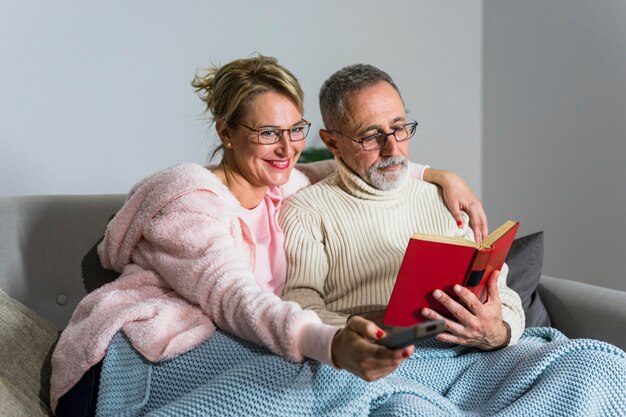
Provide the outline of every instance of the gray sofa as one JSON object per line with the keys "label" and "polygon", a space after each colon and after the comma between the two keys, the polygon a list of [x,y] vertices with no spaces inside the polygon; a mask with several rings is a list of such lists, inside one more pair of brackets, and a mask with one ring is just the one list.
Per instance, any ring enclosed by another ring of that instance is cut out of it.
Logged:
{"label": "gray sofa", "polygon": [[[0,289],[0,328],[3,332],[0,344],[0,408],[6,416],[50,416],[48,392],[50,369],[49,361],[59,330],[65,326],[79,300],[89,291],[115,278],[115,274],[101,269],[95,249],[110,218],[123,203],[124,195],[84,195],[80,196],[34,196],[0,197]],[[554,326],[573,338],[585,337],[606,340],[626,350],[626,293],[567,280],[542,276],[537,288]]]}

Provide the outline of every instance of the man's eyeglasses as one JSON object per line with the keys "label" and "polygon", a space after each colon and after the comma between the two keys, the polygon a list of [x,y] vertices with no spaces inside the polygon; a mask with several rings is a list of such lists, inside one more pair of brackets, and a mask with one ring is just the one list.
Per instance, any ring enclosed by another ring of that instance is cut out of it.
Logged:
{"label": "man's eyeglasses", "polygon": [[401,142],[406,141],[413,137],[419,122],[413,121],[394,129],[391,133],[378,133],[359,139],[353,138],[337,130],[332,130],[362,145],[363,149],[367,151],[372,151],[382,149],[387,143],[389,135],[393,135],[397,142]]}
{"label": "man's eyeglasses", "polygon": [[286,131],[291,142],[301,141],[306,138],[307,134],[308,134],[311,123],[302,118],[302,123],[299,124],[286,129],[272,128],[253,128],[241,123],[238,124],[256,133],[258,144],[265,145],[271,145],[277,143]]}

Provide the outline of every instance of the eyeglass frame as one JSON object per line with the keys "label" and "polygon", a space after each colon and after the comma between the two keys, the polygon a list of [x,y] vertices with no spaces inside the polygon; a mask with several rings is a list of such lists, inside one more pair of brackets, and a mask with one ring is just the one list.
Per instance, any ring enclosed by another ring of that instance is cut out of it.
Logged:
{"label": "eyeglass frame", "polygon": [[[415,135],[416,129],[419,124],[417,121],[413,120],[410,123],[406,123],[389,133],[381,132],[375,134],[369,135],[360,139],[360,140],[347,135],[340,131],[335,129],[328,131],[338,133],[344,136],[361,145],[365,151],[374,151],[379,150],[385,147],[388,142],[388,136],[393,135],[395,140],[400,143],[405,142],[409,140]],[[365,145],[363,143],[368,140],[377,136],[382,136],[380,135],[384,135],[384,140],[382,146],[372,149],[365,149]],[[413,131],[406,139],[400,140],[396,137],[396,132],[410,125],[414,125]]]}
{"label": "eyeglass frame", "polygon": [[[238,124],[256,133],[257,144],[264,145],[273,145],[279,142],[285,132],[288,132],[288,137],[291,142],[298,142],[304,140],[308,135],[312,123],[303,118],[302,118],[300,123],[293,126],[289,128],[284,129],[278,128],[253,128],[242,123],[238,121]],[[281,131],[276,137],[276,141],[269,143],[262,143],[260,140],[260,132],[264,131]],[[293,140],[291,134],[291,129],[307,126],[307,130],[303,138],[299,139]]]}

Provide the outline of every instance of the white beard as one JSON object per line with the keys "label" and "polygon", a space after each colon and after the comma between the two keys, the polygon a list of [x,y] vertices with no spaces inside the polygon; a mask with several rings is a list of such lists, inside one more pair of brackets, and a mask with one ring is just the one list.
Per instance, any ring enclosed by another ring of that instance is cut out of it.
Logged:
{"label": "white beard", "polygon": [[[394,189],[398,187],[408,173],[408,162],[406,158],[402,156],[398,156],[394,157],[388,157],[374,164],[365,171],[366,178],[363,179],[373,187],[385,191]],[[384,172],[380,171],[381,168],[385,168],[397,164],[401,164],[401,169],[391,172]]]}

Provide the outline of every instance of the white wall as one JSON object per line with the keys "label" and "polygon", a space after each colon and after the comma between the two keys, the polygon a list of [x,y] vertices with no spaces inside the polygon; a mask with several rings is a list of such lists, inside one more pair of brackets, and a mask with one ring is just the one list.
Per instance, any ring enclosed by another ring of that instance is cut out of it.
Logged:
{"label": "white wall", "polygon": [[[385,3],[372,0],[343,2],[238,1],[229,2],[144,0],[82,1],[0,0],[0,195],[123,193],[137,180],[156,170],[184,161],[204,162],[214,142],[214,134],[201,117],[202,106],[189,84],[196,69],[260,52],[276,56],[299,77],[307,94],[306,116],[314,122],[315,131],[322,126],[317,106],[317,91],[323,80],[342,66],[358,62],[372,63],[388,71],[400,86],[412,116],[421,123],[412,147],[412,159],[457,170],[479,194],[481,189],[480,151],[481,119],[481,1],[404,1]],[[322,145],[313,133],[309,145]]]}
{"label": "white wall", "polygon": [[[622,0],[574,0],[396,1],[384,4],[374,0],[334,2],[330,0],[302,3],[274,0],[221,2],[148,0],[95,2],[27,0],[0,0],[0,195],[123,193],[138,179],[161,168],[184,161],[205,162],[215,137],[201,116],[202,105],[188,84],[197,68],[260,52],[276,56],[300,78],[307,95],[307,117],[321,127],[316,97],[321,82],[339,67],[356,62],[372,63],[388,71],[398,82],[412,115],[421,123],[412,145],[412,159],[455,170],[463,175],[483,199],[493,226],[510,217],[522,220],[521,234],[546,230],[545,273],[625,289],[621,261],[626,253],[621,237],[626,235],[626,31],[626,3]],[[308,145],[321,145],[313,132]]]}
{"label": "white wall", "polygon": [[520,219],[523,226],[521,233],[545,230],[545,274],[626,290],[624,274],[626,218],[626,2],[619,0],[588,1],[584,0],[485,0],[484,6],[484,151],[483,194],[492,227],[509,217]]}

